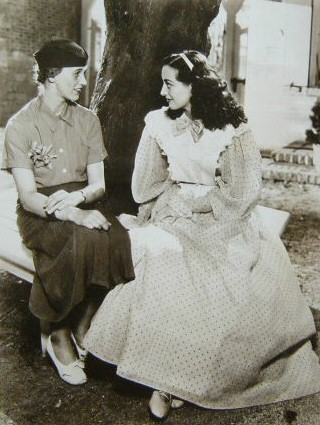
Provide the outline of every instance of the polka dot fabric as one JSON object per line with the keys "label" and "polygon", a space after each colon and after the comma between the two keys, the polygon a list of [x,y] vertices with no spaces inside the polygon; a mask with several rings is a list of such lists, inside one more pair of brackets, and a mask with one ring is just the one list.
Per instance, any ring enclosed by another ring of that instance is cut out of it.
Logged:
{"label": "polka dot fabric", "polygon": [[[237,129],[231,143],[228,139],[220,153],[215,184],[199,191],[197,181],[185,183],[175,181],[170,174],[165,149],[166,144],[175,142],[177,136],[171,130],[173,124],[162,109],[148,114],[145,128],[137,153],[133,178],[133,193],[137,201],[143,203],[138,218],[123,218],[130,233],[136,277],[134,281],[117,287],[109,293],[95,316],[85,340],[86,347],[99,358],[117,365],[117,372],[120,376],[172,394],[206,408],[237,408],[295,398],[320,391],[320,369],[317,356],[312,350],[309,340],[315,329],[311,313],[302,296],[297,280],[282,242],[268,232],[255,213],[254,207],[259,194],[261,183],[260,156],[248,129],[244,127]],[[186,131],[185,136],[190,143],[195,143]],[[214,152],[214,132],[212,134]]]}

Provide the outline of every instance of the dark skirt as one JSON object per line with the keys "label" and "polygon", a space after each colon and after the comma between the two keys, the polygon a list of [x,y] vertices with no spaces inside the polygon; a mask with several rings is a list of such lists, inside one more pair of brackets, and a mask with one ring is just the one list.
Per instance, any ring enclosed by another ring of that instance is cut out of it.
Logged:
{"label": "dark skirt", "polygon": [[[100,285],[105,288],[106,293],[116,285],[134,279],[134,272],[131,255],[130,239],[127,231],[114,216],[110,213],[105,200],[81,207],[82,208],[99,210],[112,224],[108,231],[87,228],[67,221],[60,221],[56,219],[42,218],[24,210],[19,202],[17,207],[18,227],[24,243],[33,253],[33,258],[36,271],[30,297],[29,306],[32,313],[42,320],[49,322],[59,322],[68,316],[72,309],[85,298],[92,284]],[[62,189],[69,192],[83,188],[86,183],[70,183],[70,184],[38,189],[38,191],[48,196],[58,190]]]}

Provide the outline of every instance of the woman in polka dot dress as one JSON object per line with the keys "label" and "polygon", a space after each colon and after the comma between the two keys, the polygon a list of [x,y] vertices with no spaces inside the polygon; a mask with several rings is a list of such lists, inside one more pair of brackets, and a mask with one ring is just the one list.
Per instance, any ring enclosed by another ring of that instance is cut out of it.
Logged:
{"label": "woman in polka dot dress", "polygon": [[133,197],[141,204],[138,217],[122,216],[122,223],[129,229],[136,277],[134,281],[117,287],[108,294],[95,316],[85,339],[85,346],[96,356],[117,366],[117,373],[121,376],[154,389],[149,406],[154,417],[161,419],[166,417],[171,407],[181,406],[182,399],[210,409],[237,408],[291,399],[320,391],[320,370],[318,358],[311,348],[310,338],[315,332],[312,315],[300,292],[298,282],[282,242],[263,225],[254,209],[261,189],[260,153],[253,141],[243,110],[235,101],[226,86],[202,54],[192,50],[165,58],[162,69],[163,86],[161,92],[170,106],[148,113],[145,119],[145,128],[137,151],[132,183]]}

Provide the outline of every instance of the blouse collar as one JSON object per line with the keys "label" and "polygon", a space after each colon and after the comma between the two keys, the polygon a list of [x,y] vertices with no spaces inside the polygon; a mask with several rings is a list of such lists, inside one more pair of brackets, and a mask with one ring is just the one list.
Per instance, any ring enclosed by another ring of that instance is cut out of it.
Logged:
{"label": "blouse collar", "polygon": [[73,110],[73,104],[66,102],[63,110],[61,114],[57,115],[47,106],[43,99],[43,95],[39,94],[36,100],[36,104],[35,104],[38,114],[39,118],[43,118],[53,132],[54,132],[60,119],[64,120],[67,123],[72,126],[74,125]]}

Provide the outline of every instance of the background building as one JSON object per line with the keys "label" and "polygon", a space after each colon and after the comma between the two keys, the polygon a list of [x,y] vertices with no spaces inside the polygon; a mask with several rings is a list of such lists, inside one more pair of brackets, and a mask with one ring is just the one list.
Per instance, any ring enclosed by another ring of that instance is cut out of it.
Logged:
{"label": "background building", "polygon": [[286,0],[282,1],[262,0],[223,0],[218,17],[213,22],[210,28],[212,43],[211,58],[225,75],[239,100],[244,106],[259,146],[265,148],[283,146],[296,140],[304,140],[306,128],[310,127],[310,111],[320,93],[320,0]]}
{"label": "background building", "polygon": [[[309,114],[320,92],[320,0],[222,0],[219,15],[213,22],[209,29],[212,45],[210,57],[229,82],[240,102],[244,105],[259,146],[265,148],[283,146],[297,139],[304,139],[305,130],[310,126]],[[88,85],[80,100],[83,105],[89,105],[101,59],[106,38],[106,26],[103,0],[1,0],[0,17],[0,126],[5,126],[8,118],[35,95],[37,90],[36,86],[32,81],[33,53],[43,42],[55,37],[68,37],[82,44],[90,54],[87,75]]]}
{"label": "background building", "polygon": [[105,38],[105,15],[102,0],[1,0],[0,17],[0,127],[5,125],[9,117],[37,94],[37,88],[32,78],[34,61],[32,55],[44,42],[54,38],[70,38],[81,44],[87,49],[90,56],[90,62],[88,68],[88,87],[82,98],[82,104],[88,104],[93,89],[96,73],[99,68],[101,56]]}

